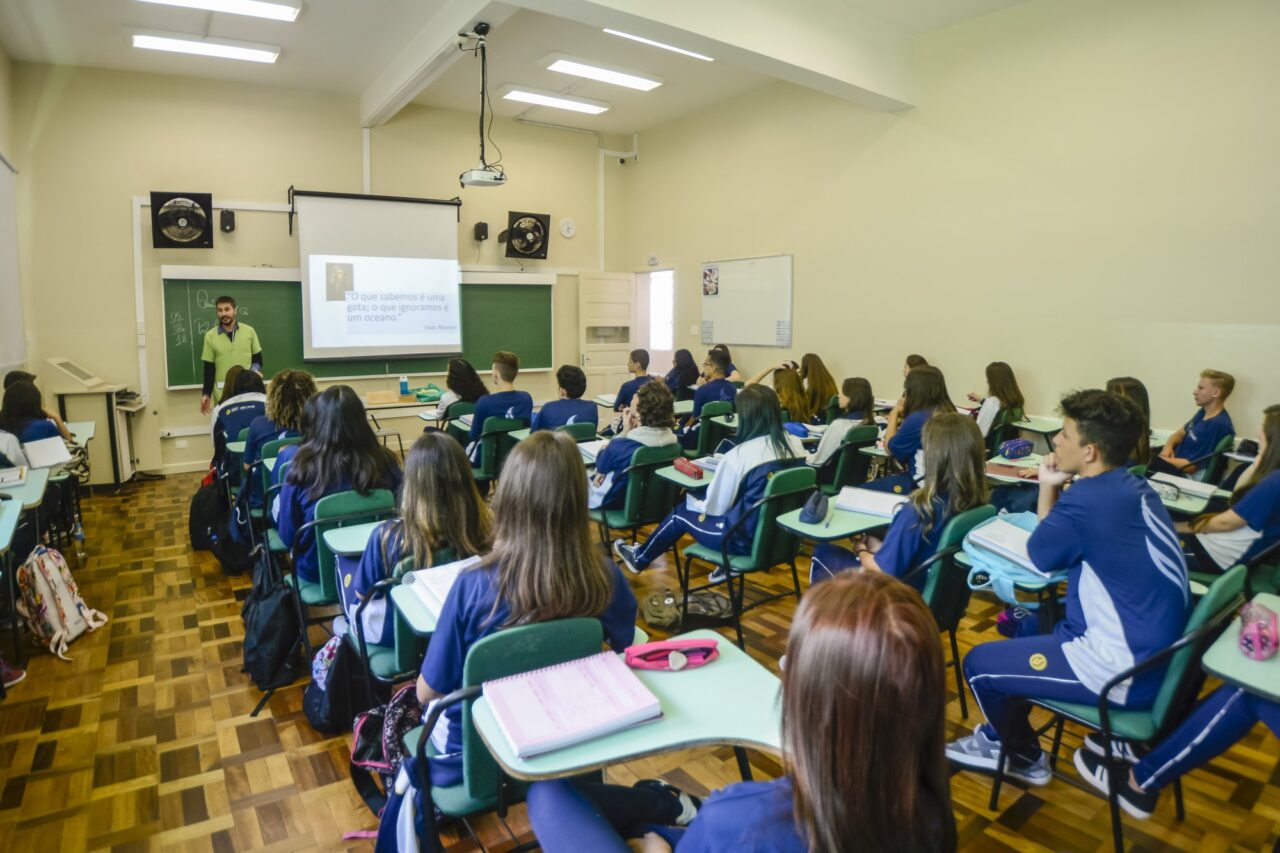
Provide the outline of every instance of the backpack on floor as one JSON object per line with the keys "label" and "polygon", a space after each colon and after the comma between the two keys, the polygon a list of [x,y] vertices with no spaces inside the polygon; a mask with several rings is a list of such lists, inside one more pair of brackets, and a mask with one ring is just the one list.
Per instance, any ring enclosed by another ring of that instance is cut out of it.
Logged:
{"label": "backpack on floor", "polygon": [[292,683],[303,670],[304,664],[301,648],[301,629],[293,587],[277,576],[265,558],[255,573],[253,586],[242,608],[245,630],[243,645],[244,670],[261,691]]}
{"label": "backpack on floor", "polygon": [[402,765],[410,757],[404,745],[404,736],[423,722],[422,706],[418,703],[415,683],[409,683],[398,689],[388,703],[359,714],[355,719],[350,763],[351,777],[359,793],[374,814],[381,814],[386,803],[387,797]]}
{"label": "backpack on floor", "polygon": [[312,727],[321,733],[330,734],[351,730],[356,716],[380,703],[386,696],[370,696],[365,665],[358,652],[340,632],[329,639],[325,646],[318,650],[312,663],[312,680],[305,690],[303,700],[303,710]]}
{"label": "backpack on floor", "polygon": [[253,569],[264,549],[259,545],[254,547],[235,535],[232,530],[232,515],[225,514],[219,518],[215,527],[210,530],[210,549],[219,561],[225,574],[230,575],[242,575]]}
{"label": "backpack on floor", "polygon": [[71,660],[65,654],[68,644],[87,631],[92,631],[106,624],[107,618],[104,614],[87,606],[83,600],[62,555],[58,551],[38,545],[18,569],[16,575],[20,598],[17,604],[18,613],[25,621],[32,635],[62,660]]}
{"label": "backpack on floor", "polygon": [[212,532],[224,516],[228,515],[228,508],[224,491],[218,483],[204,485],[192,496],[189,513],[189,536],[193,550],[209,550],[212,546]]}
{"label": "backpack on floor", "polygon": [[[641,613],[646,623],[651,627],[663,630],[678,630],[681,626],[681,594],[665,588],[663,592],[651,595],[643,603]],[[702,624],[720,622],[732,617],[732,606],[727,597],[708,591],[690,593],[688,608],[689,622]]]}

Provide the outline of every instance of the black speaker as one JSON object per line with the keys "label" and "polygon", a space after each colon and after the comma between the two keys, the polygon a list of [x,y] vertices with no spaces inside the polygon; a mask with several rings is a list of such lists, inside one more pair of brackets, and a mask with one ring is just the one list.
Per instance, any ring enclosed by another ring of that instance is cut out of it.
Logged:
{"label": "black speaker", "polygon": [[478,242],[487,240],[489,235],[488,223],[484,222],[477,222],[474,226],[474,239]]}
{"label": "black speaker", "polygon": [[220,229],[225,233],[229,233],[235,231],[235,212],[232,210],[222,210],[220,213]]}

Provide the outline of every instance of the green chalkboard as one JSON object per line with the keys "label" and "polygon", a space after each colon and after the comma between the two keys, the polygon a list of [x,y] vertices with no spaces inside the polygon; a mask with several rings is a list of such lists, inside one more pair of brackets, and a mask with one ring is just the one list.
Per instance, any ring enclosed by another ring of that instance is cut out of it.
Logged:
{"label": "green chalkboard", "polygon": [[[204,373],[201,358],[204,333],[216,323],[214,301],[220,295],[231,295],[238,303],[238,318],[255,329],[261,339],[267,376],[287,367],[305,369],[319,378],[393,376],[404,374],[444,373],[449,357],[428,357],[385,359],[303,360],[301,289],[299,282],[168,279],[163,281],[166,384],[169,389],[199,387]],[[520,355],[522,369],[548,368],[552,366],[552,289],[550,285],[475,284],[461,285],[463,356],[484,371],[493,353],[504,348]]]}

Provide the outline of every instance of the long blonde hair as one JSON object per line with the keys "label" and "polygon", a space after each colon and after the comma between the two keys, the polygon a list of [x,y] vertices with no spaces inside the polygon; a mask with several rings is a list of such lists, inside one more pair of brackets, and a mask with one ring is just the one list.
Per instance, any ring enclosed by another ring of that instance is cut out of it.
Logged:
{"label": "long blonde hair", "polygon": [[826,367],[820,356],[814,353],[807,353],[802,357],[800,373],[804,383],[809,411],[813,414],[823,411],[829,403],[831,398],[837,394],[837,388],[834,378]]}
{"label": "long blonde hair", "polygon": [[773,372],[773,385],[782,408],[787,410],[790,421],[805,423],[809,422],[813,415],[806,397],[799,373],[793,370],[781,367]]}
{"label": "long blonde hair", "polygon": [[922,522],[925,535],[937,524],[934,500],[945,497],[949,500],[949,513],[954,515],[988,503],[989,489],[985,475],[985,445],[980,430],[972,419],[952,411],[936,413],[926,421],[922,431],[925,479],[923,484],[910,498]]}
{"label": "long blonde hair", "polygon": [[614,580],[593,539],[589,522],[586,473],[578,447],[567,433],[540,430],[517,444],[506,459],[493,503],[495,537],[492,551],[484,565],[497,567],[498,601],[505,602],[510,610],[506,625],[527,624],[578,616],[597,616],[604,612],[612,595]]}
{"label": "long blonde hair", "polygon": [[431,567],[434,552],[446,547],[453,549],[455,560],[483,553],[488,549],[492,526],[492,515],[478,492],[464,451],[458,442],[443,432],[425,432],[417,439],[405,457],[400,520],[384,526],[382,545],[385,564],[391,540],[398,535],[401,539],[403,556],[412,556],[414,568]]}

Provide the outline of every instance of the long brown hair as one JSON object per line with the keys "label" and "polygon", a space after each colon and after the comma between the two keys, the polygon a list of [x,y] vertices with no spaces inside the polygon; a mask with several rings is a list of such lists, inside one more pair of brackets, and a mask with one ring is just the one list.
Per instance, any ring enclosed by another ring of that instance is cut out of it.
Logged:
{"label": "long brown hair", "polygon": [[1019,387],[1011,367],[1006,362],[996,361],[988,364],[985,371],[989,395],[995,397],[999,402],[1002,411],[1010,413],[1015,420],[1020,419],[1024,414],[1025,399]]}
{"label": "long brown hair", "polygon": [[903,418],[923,409],[941,409],[941,411],[954,411],[955,407],[950,398],[942,372],[936,367],[929,365],[911,368],[904,382],[904,405],[902,413]]}
{"label": "long brown hair", "polygon": [[311,500],[317,500],[344,485],[363,496],[374,490],[391,488],[393,478],[399,472],[400,462],[390,450],[380,444],[368,422],[363,404],[354,390],[347,385],[333,385],[322,392],[313,405],[307,436],[294,457],[286,478],[288,482],[306,489]]}
{"label": "long brown hair", "polygon": [[808,408],[811,414],[823,411],[837,392],[835,380],[820,357],[814,353],[807,353],[801,358],[800,374],[804,381],[805,391],[808,403]]}
{"label": "long brown hair", "polygon": [[498,601],[506,602],[510,614],[506,625],[527,624],[577,616],[599,616],[610,601],[614,580],[593,539],[588,515],[586,472],[577,445],[566,432],[540,431],[517,443],[506,459],[493,503],[495,537],[492,552],[484,564],[498,567]]}
{"label": "long brown hair", "polygon": [[456,560],[482,553],[488,548],[493,516],[476,488],[470,465],[460,444],[446,433],[434,431],[422,433],[405,456],[400,519],[383,527],[382,547],[385,565],[391,539],[399,535],[403,544],[401,553],[412,558],[416,568],[432,566],[432,553],[446,547],[453,549]]}
{"label": "long brown hair", "polygon": [[882,572],[849,572],[811,588],[801,602],[791,628],[783,677],[782,728],[784,767],[793,784],[793,807],[797,825],[812,850],[848,853],[855,851],[950,851],[956,848],[956,830],[951,807],[950,783],[944,751],[945,672],[937,625],[916,591]]}
{"label": "long brown hair", "polygon": [[1233,493],[1230,503],[1234,505],[1266,476],[1280,468],[1280,403],[1265,408],[1261,430],[1267,446],[1261,453],[1253,473],[1248,481],[1239,485]]}
{"label": "long brown hair", "polygon": [[872,388],[868,379],[861,377],[850,377],[843,380],[841,392],[848,402],[844,408],[844,414],[861,414],[860,424],[874,424],[874,413],[875,403]]}
{"label": "long brown hair", "polygon": [[938,412],[925,422],[922,432],[925,481],[912,495],[910,499],[923,523],[922,530],[927,535],[939,521],[935,516],[934,498],[946,498],[949,502],[949,512],[954,515],[988,503],[989,489],[985,475],[985,445],[980,431],[973,419],[953,412]]}
{"label": "long brown hair", "polygon": [[778,397],[781,408],[786,409],[791,421],[806,423],[812,418],[812,412],[809,407],[809,401],[805,394],[799,373],[788,368],[781,368],[774,371],[772,379],[774,389]]}
{"label": "long brown hair", "polygon": [[1131,400],[1136,403],[1144,416],[1143,428],[1138,438],[1134,455],[1137,464],[1145,465],[1149,463],[1152,455],[1150,444],[1150,409],[1149,396],[1145,385],[1136,377],[1124,376],[1110,379],[1106,384],[1105,391]]}

